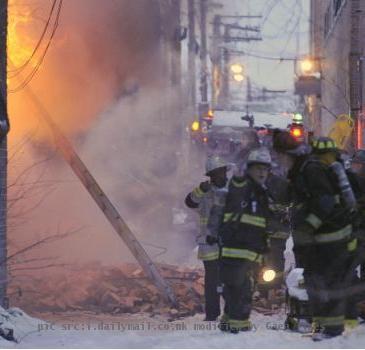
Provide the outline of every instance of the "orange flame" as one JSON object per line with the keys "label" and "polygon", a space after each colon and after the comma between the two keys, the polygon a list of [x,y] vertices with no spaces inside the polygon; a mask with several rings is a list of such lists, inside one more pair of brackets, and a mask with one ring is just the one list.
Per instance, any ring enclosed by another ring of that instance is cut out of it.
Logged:
{"label": "orange flame", "polygon": [[26,27],[31,23],[32,19],[31,12],[29,8],[24,5],[20,6],[20,5],[16,3],[16,0],[9,0],[8,27],[8,36],[7,41],[8,57],[11,65],[15,65],[10,69],[16,68],[21,66],[28,60],[32,53],[34,43],[31,37],[25,34]]}

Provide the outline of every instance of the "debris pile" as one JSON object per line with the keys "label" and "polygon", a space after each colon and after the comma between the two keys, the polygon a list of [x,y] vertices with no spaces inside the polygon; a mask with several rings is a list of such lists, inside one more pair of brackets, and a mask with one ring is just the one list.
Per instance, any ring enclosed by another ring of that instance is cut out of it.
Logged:
{"label": "debris pile", "polygon": [[204,279],[202,270],[184,268],[163,264],[158,265],[162,275],[169,282],[175,293],[179,304],[178,309],[173,309],[165,303],[157,289],[148,279],[140,267],[134,264],[124,264],[118,267],[105,267],[98,263],[94,263],[86,265],[74,267],[63,272],[40,278],[35,277],[23,279],[14,278],[9,287],[10,304],[22,308],[28,312],[40,312],[89,311],[99,313],[109,313],[113,314],[146,312],[152,315],[163,315],[173,318],[189,316],[203,311]]}

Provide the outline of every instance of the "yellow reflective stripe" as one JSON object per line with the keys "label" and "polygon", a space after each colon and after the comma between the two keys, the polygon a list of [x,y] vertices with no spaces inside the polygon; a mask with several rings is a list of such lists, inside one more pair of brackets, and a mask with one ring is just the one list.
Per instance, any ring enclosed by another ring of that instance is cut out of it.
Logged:
{"label": "yellow reflective stripe", "polygon": [[327,148],[333,148],[331,149],[336,148],[337,148],[337,146],[335,142],[335,141],[330,140],[332,141],[327,141]]}
{"label": "yellow reflective stripe", "polygon": [[280,231],[276,232],[272,234],[271,233],[269,238],[272,239],[270,238],[277,239],[285,239],[289,238],[289,232],[285,232]]}
{"label": "yellow reflective stripe", "polygon": [[221,316],[220,321],[220,322],[225,323],[227,323],[229,321],[229,317],[228,314],[225,313]]}
{"label": "yellow reflective stripe", "polygon": [[315,215],[311,213],[312,214],[309,214],[305,220],[306,221],[312,226],[316,229],[318,229],[322,224],[322,220]]}
{"label": "yellow reflective stripe", "polygon": [[355,250],[356,250],[358,241],[357,242],[357,238],[354,239],[347,244],[347,249],[350,253],[351,252]]}
{"label": "yellow reflective stripe", "polygon": [[235,213],[225,213],[224,216],[223,222],[226,222],[231,220],[234,214]]}
{"label": "yellow reflective stripe", "polygon": [[236,187],[241,188],[245,186],[247,182],[245,181],[241,182],[239,181],[235,181],[233,178],[232,180],[232,184]]}
{"label": "yellow reflective stripe", "polygon": [[335,326],[344,324],[345,317],[342,315],[343,316],[327,317],[315,317],[314,316],[313,321],[321,327],[322,326]]}
{"label": "yellow reflective stripe", "polygon": [[347,225],[346,227],[342,229],[335,232],[318,234],[314,236],[314,240],[318,243],[325,243],[338,241],[344,239],[348,237],[352,234],[352,227],[351,225]]}
{"label": "yellow reflective stripe", "polygon": [[241,217],[240,221],[241,223],[245,223],[260,227],[266,227],[266,219],[263,217],[250,215],[248,214],[243,214]]}
{"label": "yellow reflective stripe", "polygon": [[205,192],[204,192],[198,187],[196,187],[193,191],[194,195],[198,197],[199,197],[199,198],[204,196]]}
{"label": "yellow reflective stripe", "polygon": [[357,327],[359,325],[359,321],[356,319],[345,319],[344,323],[345,327],[349,329],[353,329]]}
{"label": "yellow reflective stripe", "polygon": [[223,247],[222,250],[222,256],[224,257],[233,258],[246,259],[250,261],[257,262],[261,263],[263,259],[263,256],[253,251],[247,250],[248,249],[229,248]]}
{"label": "yellow reflective stripe", "polygon": [[241,320],[229,319],[229,326],[233,328],[242,328],[251,327],[251,323],[248,319],[244,320]]}
{"label": "yellow reflective stripe", "polygon": [[198,259],[207,261],[214,260],[215,260],[219,258],[219,252],[217,251],[218,252],[204,253],[199,252],[198,255]]}

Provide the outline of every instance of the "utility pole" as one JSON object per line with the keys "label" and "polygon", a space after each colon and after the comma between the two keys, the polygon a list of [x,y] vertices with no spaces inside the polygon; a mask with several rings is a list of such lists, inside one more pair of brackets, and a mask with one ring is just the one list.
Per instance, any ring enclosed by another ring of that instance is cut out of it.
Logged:
{"label": "utility pole", "polygon": [[200,86],[201,96],[201,103],[208,103],[208,90],[207,77],[208,73],[207,62],[207,0],[200,0],[200,18],[201,40],[201,48],[200,52],[201,68]]}
{"label": "utility pole", "polygon": [[7,309],[8,305],[6,293],[7,287],[7,204],[7,138],[6,136],[9,129],[9,123],[7,115],[7,51],[6,47],[7,41],[8,0],[1,0],[0,3],[0,305]]}
{"label": "utility pole", "polygon": [[[261,31],[258,26],[253,26],[247,25],[243,26],[233,23],[221,23],[224,27],[223,43],[227,44],[233,42],[242,42],[261,41],[262,39],[259,35]],[[223,56],[222,93],[221,99],[224,108],[229,108],[230,90],[230,64],[231,54],[235,51],[223,46],[222,51]],[[248,15],[244,16],[222,16],[222,18],[227,19],[240,19],[261,18],[261,16],[253,16]],[[256,33],[256,35],[249,35],[250,31],[252,33]],[[232,30],[233,31],[237,32],[233,35],[231,34]],[[239,36],[238,33],[243,33]]]}
{"label": "utility pole", "polygon": [[59,128],[54,122],[51,116],[31,88],[27,87],[25,90],[39,111],[39,116],[42,120],[48,126],[52,133],[58,151],[68,164],[88,192],[120,238],[121,238],[140,265],[146,275],[157,288],[168,303],[174,307],[178,307],[178,305],[174,292],[168,283],[161,274],[136,237],[103,190],[77,153],[70,142],[62,133]]}
{"label": "utility pole", "polygon": [[[230,58],[230,53],[228,49],[223,47],[222,52],[223,56],[222,81],[222,103],[224,106],[224,108],[227,108],[229,101],[229,96],[230,92],[229,88],[230,72],[229,66]],[[225,43],[229,42],[229,31],[227,26],[225,26],[224,29],[224,33],[223,40]]]}
{"label": "utility pole", "polygon": [[250,102],[252,102],[252,90],[251,81],[249,76],[247,76],[246,81],[247,86],[246,97],[247,103]]}
{"label": "utility pole", "polygon": [[352,147],[359,148],[363,148],[363,117],[361,113],[362,105],[362,65],[360,41],[360,18],[361,14],[360,10],[360,0],[352,0],[350,4],[351,6],[351,33],[350,42],[351,48],[349,60],[350,80],[350,102],[351,116],[355,122],[355,133],[353,139],[354,141]]}
{"label": "utility pole", "polygon": [[211,57],[213,66],[212,69],[212,99],[211,97],[212,104],[212,108],[215,108],[219,103],[220,94],[221,86],[222,78],[221,80],[222,75],[221,66],[221,50],[219,44],[221,41],[220,27],[221,25],[221,16],[215,14],[213,21],[213,26],[212,55]]}
{"label": "utility pole", "polygon": [[192,107],[195,115],[196,105],[196,71],[195,60],[196,50],[195,27],[195,0],[188,0],[188,61],[189,91],[190,89],[189,103]]}
{"label": "utility pole", "polygon": [[180,28],[181,20],[180,15],[181,11],[180,6],[180,1],[171,2],[171,14],[173,19],[174,19],[172,31],[174,31],[173,37],[171,41],[171,52],[172,50],[171,59],[171,81],[172,85],[177,86],[179,89],[181,82],[181,49]]}

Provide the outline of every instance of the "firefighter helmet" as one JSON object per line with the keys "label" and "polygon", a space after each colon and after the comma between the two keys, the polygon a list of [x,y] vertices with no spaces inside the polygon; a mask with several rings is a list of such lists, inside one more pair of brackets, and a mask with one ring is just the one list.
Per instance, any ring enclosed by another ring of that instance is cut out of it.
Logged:
{"label": "firefighter helmet", "polygon": [[277,129],[277,130],[274,131],[273,138],[273,147],[276,151],[285,153],[289,151],[295,150],[296,148],[300,146],[301,142],[298,141],[290,132]]}
{"label": "firefighter helmet", "polygon": [[250,152],[247,159],[247,164],[248,166],[252,164],[262,164],[266,165],[271,166],[272,162],[270,152],[265,148],[258,148],[260,149],[255,149]]}
{"label": "firefighter helmet", "polygon": [[331,152],[337,152],[338,150],[336,143],[334,140],[328,137],[321,137],[314,139],[312,142],[312,151],[317,154]]}
{"label": "firefighter helmet", "polygon": [[285,153],[290,154],[294,156],[302,156],[310,153],[311,147],[307,144],[295,137],[288,131],[284,131],[276,129],[273,135],[273,148],[276,152],[281,153]]}
{"label": "firefighter helmet", "polygon": [[215,155],[207,158],[205,169],[206,171],[206,175],[209,175],[209,173],[216,169],[226,167],[229,165],[219,156]]}

